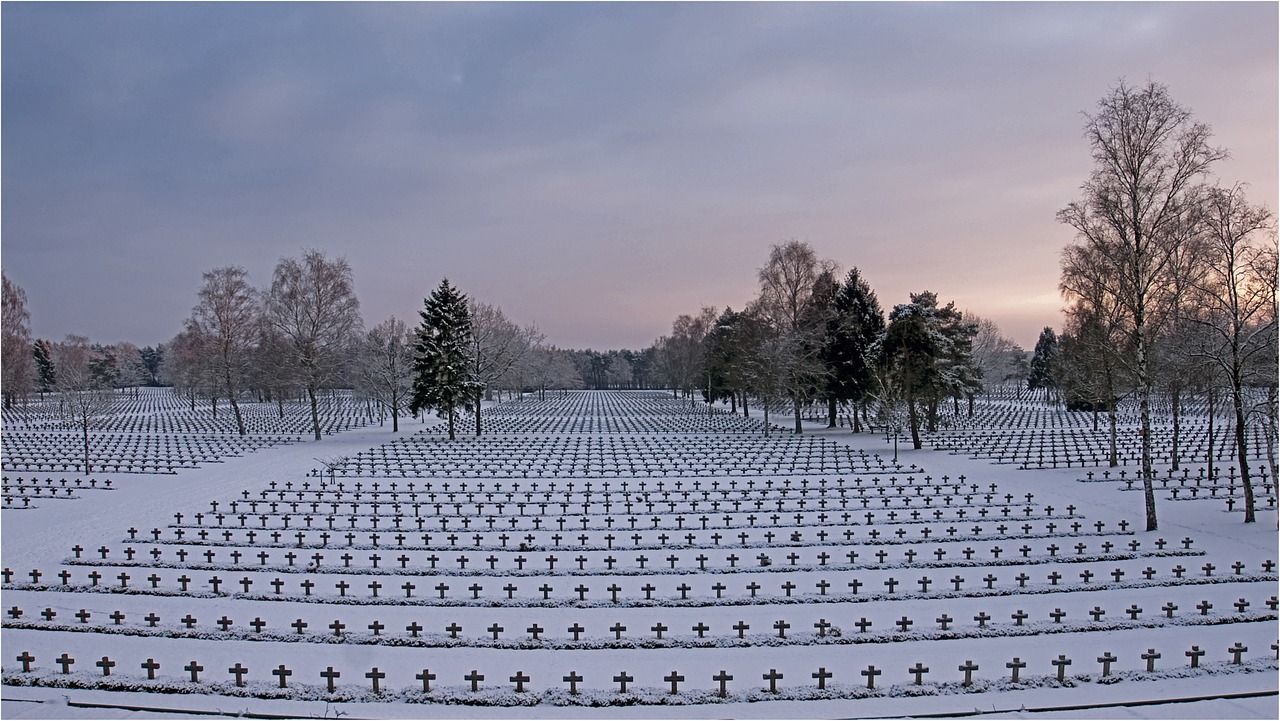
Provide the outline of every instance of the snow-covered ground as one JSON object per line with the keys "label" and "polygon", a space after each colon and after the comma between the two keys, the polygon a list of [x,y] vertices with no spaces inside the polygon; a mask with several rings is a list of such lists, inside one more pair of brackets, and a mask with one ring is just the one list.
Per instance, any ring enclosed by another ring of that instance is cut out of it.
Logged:
{"label": "snow-covered ground", "polygon": [[[860,717],[986,712],[1006,717],[1068,706],[1068,718],[1212,717],[1275,718],[1277,513],[1270,506],[1248,527],[1219,499],[1160,503],[1160,530],[1144,532],[1140,496],[1118,483],[1085,483],[1082,468],[1024,470],[943,452],[902,450],[896,466],[883,437],[807,426],[822,449],[760,441],[761,458],[742,457],[742,423],[696,428],[706,410],[641,394],[581,394],[522,418],[518,402],[505,404],[499,417],[514,430],[494,433],[539,469],[585,468],[590,478],[503,478],[496,459],[463,456],[461,467],[487,468],[482,477],[318,479],[311,471],[342,457],[388,457],[389,425],[355,428],[317,441],[275,445],[172,474],[110,474],[114,487],[2,513],[3,560],[13,576],[3,589],[4,716],[128,715],[98,706],[316,716],[340,713],[364,717]],[[622,475],[616,461],[653,467],[715,448],[734,448],[734,463],[775,468],[751,477]],[[822,458],[850,458],[845,447],[876,464],[862,473],[822,471]],[[1229,696],[1192,705],[1124,706],[1133,702]],[[402,437],[439,426],[402,421]],[[585,424],[594,443],[565,442]],[[462,442],[478,455],[494,446]],[[246,669],[237,688],[232,668]],[[588,408],[591,424],[573,418]]]}

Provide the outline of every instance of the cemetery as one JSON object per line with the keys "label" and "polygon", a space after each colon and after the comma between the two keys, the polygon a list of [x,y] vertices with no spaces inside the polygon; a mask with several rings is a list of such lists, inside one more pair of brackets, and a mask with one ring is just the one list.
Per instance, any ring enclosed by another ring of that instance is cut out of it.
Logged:
{"label": "cemetery", "polygon": [[[6,700],[56,688],[88,703],[199,710],[222,698],[265,712],[301,715],[329,703],[356,715],[457,715],[456,708],[680,707],[684,716],[718,715],[763,702],[771,715],[946,713],[980,705],[1038,707],[1274,692],[1277,663],[1275,490],[1265,475],[1256,488],[1260,523],[1244,531],[1228,446],[1215,453],[1211,479],[1189,445],[1182,470],[1158,472],[1167,526],[1143,533],[1132,467],[1004,462],[983,445],[998,437],[1034,451],[1080,437],[1088,421],[1041,402],[988,399],[928,439],[933,449],[892,456],[882,435],[810,426],[799,437],[778,426],[764,436],[760,419],[655,392],[583,391],[486,405],[487,435],[448,442],[437,419],[415,423],[393,442],[363,420],[330,437],[348,451],[319,460],[279,426],[247,437],[143,429],[193,429],[189,408],[152,396],[133,430],[103,426],[99,464],[126,437],[138,467],[110,477],[28,470],[42,452],[57,457],[59,429],[5,428],[5,511],[3,573]],[[171,493],[142,512],[91,519],[52,498],[125,497],[161,483]],[[63,519],[81,532],[35,533]],[[167,469],[175,447],[191,462]]]}

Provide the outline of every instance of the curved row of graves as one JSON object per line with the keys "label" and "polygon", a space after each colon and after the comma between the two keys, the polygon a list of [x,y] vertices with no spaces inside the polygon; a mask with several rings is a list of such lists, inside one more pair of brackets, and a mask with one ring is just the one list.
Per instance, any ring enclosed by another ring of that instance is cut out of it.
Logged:
{"label": "curved row of graves", "polygon": [[[1092,517],[1073,505],[985,478],[944,475],[882,461],[872,454],[862,470],[836,473],[798,463],[796,472],[724,477],[707,468],[695,474],[553,477],[416,475],[389,478],[316,475],[253,484],[205,506],[177,509],[166,526],[123,528],[111,539],[69,539],[65,560],[51,568],[4,568],[4,683],[13,685],[322,701],[497,705],[645,705],[923,697],[1128,683],[1139,698],[1148,683],[1248,674],[1275,674],[1277,609],[1275,552],[1242,545],[1231,558],[1208,552],[1193,535],[1141,534],[1125,517]],[[740,434],[680,433],[656,446],[606,444],[596,433],[580,439],[621,456],[655,448],[736,446]],[[555,435],[532,434],[508,440],[551,469],[579,447]],[[598,397],[570,394],[564,411],[626,414],[628,394]],[[679,401],[635,394],[639,417],[681,413]],[[757,463],[766,463],[779,448],[759,438]],[[552,406],[540,405],[532,418],[558,424]]]}

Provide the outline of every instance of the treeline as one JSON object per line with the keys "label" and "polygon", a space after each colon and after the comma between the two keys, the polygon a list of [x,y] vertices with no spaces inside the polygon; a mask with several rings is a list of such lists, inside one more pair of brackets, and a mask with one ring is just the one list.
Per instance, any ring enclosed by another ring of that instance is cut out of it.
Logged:
{"label": "treeline", "polygon": [[[582,353],[549,346],[535,325],[517,325],[498,307],[468,298],[444,281],[433,297],[444,289],[454,294],[448,317],[430,317],[432,298],[426,299],[420,322],[412,327],[394,316],[366,329],[360,310],[352,272],[346,260],[308,249],[299,257],[279,260],[266,287],[254,287],[245,268],[230,266],[207,271],[182,331],[167,343],[142,349],[127,343],[105,346],[76,335],[59,342],[32,338],[25,291],[3,278],[3,395],[6,409],[35,392],[60,392],[65,400],[73,397],[83,402],[75,422],[87,431],[90,419],[110,409],[110,390],[148,385],[167,385],[188,398],[193,408],[200,399],[211,403],[215,418],[223,401],[242,436],[246,431],[240,405],[246,402],[274,403],[283,416],[285,400],[301,399],[309,403],[315,437],[320,439],[319,402],[326,392],[349,388],[365,401],[370,413],[391,419],[393,433],[402,414],[434,410],[450,421],[451,432],[458,410],[472,411],[477,435],[482,431],[480,405],[497,394],[584,387],[579,369]],[[454,331],[451,361],[458,363],[466,398],[450,396],[447,407],[431,394],[430,388],[444,382],[427,363],[439,360],[439,332]]]}
{"label": "treeline", "polygon": [[937,429],[941,405],[951,400],[953,413],[972,413],[974,398],[989,385],[1015,383],[1020,388],[1029,371],[1026,351],[1001,334],[995,322],[959,311],[952,302],[942,305],[934,292],[911,294],[908,302],[894,306],[886,317],[876,294],[856,267],[843,274],[833,261],[820,259],[809,244],[795,240],[773,245],[767,262],[757,271],[758,294],[743,310],[704,308],[696,315],[681,315],[673,322],[671,334],[658,339],[653,348],[658,373],[677,394],[728,403],[731,411],[749,415],[753,402],[762,408],[767,434],[771,409],[784,404],[791,411],[795,433],[802,433],[804,410],[816,403],[825,405],[828,427],[836,427],[841,409],[847,410],[855,433],[875,425],[895,431],[909,429],[915,449],[922,446],[920,431]]}

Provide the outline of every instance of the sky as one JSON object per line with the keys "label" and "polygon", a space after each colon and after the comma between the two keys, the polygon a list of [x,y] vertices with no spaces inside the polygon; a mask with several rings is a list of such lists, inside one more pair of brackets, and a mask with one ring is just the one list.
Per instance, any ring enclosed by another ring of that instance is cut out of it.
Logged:
{"label": "sky", "polygon": [[264,288],[277,261],[313,247],[350,261],[367,326],[393,315],[411,321],[442,277],[522,324],[534,323],[560,347],[642,348],[669,330],[674,316],[708,306],[741,308],[753,297],[770,245],[798,238],[845,269],[858,266],[887,309],[923,289],[987,318],[1029,350],[1043,326],[1060,327],[1059,253],[1073,236],[1054,214],[1077,197],[1091,167],[1083,116],[1120,81],[1162,83],[1233,155],[1213,169],[1220,183],[1248,182],[1250,200],[1278,207],[1278,3],[281,3],[6,3],[0,4],[0,266],[27,294],[34,336],[56,339],[75,332],[105,343],[160,344],[182,329],[206,270],[237,264]]}

